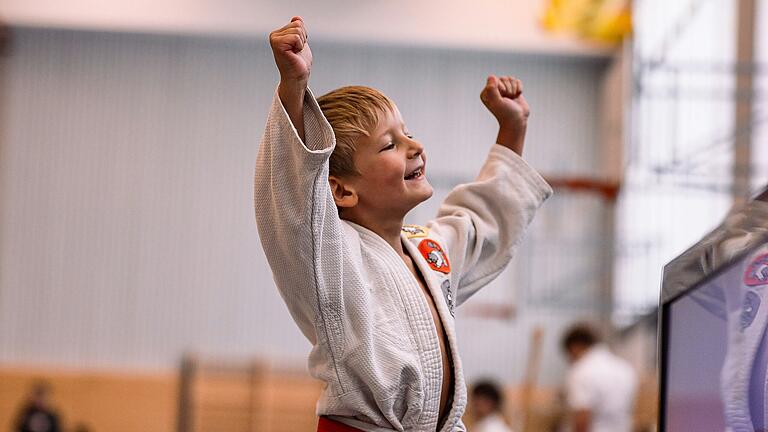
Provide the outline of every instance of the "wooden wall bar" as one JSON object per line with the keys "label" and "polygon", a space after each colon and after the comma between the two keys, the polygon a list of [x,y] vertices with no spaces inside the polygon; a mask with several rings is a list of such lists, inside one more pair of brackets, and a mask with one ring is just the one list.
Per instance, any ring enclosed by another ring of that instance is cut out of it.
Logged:
{"label": "wooden wall bar", "polygon": [[0,367],[0,430],[9,431],[18,412],[35,381],[43,380],[50,384],[52,390],[51,401],[60,414],[64,431],[72,430],[77,424],[86,424],[91,432],[174,432],[176,427],[178,380],[176,372],[160,373],[138,373],[39,369],[24,367]]}

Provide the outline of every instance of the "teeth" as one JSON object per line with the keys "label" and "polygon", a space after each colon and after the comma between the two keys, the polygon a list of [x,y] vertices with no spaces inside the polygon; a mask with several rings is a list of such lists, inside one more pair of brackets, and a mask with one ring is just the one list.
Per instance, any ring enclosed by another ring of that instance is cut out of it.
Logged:
{"label": "teeth", "polygon": [[405,177],[406,180],[410,180],[421,176],[424,172],[424,167],[416,169],[406,176]]}
{"label": "teeth", "polygon": [[420,168],[418,169],[407,176],[406,175],[406,179],[411,179],[416,178],[422,175],[422,169]]}

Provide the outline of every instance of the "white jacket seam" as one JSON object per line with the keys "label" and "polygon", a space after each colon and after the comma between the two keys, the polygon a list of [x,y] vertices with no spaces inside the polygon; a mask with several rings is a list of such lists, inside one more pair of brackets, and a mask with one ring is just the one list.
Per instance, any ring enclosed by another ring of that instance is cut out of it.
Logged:
{"label": "white jacket seam", "polygon": [[317,249],[318,243],[316,236],[315,223],[318,203],[317,194],[317,185],[318,177],[323,174],[323,170],[319,170],[314,179],[313,184],[313,195],[311,210],[311,222],[310,226],[311,230],[313,262],[313,275],[319,315],[322,322],[329,351],[341,392],[345,394],[344,386],[339,371],[334,344],[332,342],[332,333],[328,328],[328,322],[326,318],[324,303],[322,300],[323,297],[320,291],[320,283],[318,277]]}

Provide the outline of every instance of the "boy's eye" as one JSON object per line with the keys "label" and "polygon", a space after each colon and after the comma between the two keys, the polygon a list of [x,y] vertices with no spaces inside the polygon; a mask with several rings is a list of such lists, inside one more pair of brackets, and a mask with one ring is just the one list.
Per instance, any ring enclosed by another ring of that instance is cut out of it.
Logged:
{"label": "boy's eye", "polygon": [[393,142],[389,142],[385,147],[383,147],[380,151],[388,150],[394,148],[395,146]]}
{"label": "boy's eye", "polygon": [[413,139],[414,137],[414,135],[410,133],[405,133],[405,136],[410,139]]}

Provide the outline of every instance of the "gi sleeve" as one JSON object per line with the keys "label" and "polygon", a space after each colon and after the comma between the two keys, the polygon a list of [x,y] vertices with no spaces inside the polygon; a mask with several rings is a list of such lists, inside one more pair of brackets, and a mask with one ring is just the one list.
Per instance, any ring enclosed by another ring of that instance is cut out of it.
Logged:
{"label": "gi sleeve", "polygon": [[256,161],[254,188],[255,213],[260,240],[273,273],[273,278],[293,318],[313,344],[317,342],[315,331],[316,326],[331,332],[338,323],[322,312],[339,304],[342,286],[342,262],[343,246],[341,224],[328,184],[329,159],[335,145],[335,138],[331,127],[323,115],[311,91],[307,90],[304,103],[305,143],[300,139],[277,94],[274,97]]}
{"label": "gi sleeve", "polygon": [[457,305],[460,305],[478,290],[498,276],[512,258],[515,249],[537,210],[552,193],[552,189],[537,172],[533,169],[515,152],[500,145],[494,145],[475,182],[457,186],[446,198],[440,207],[436,218],[428,223],[428,227],[443,239],[451,265],[451,285],[457,287]]}

